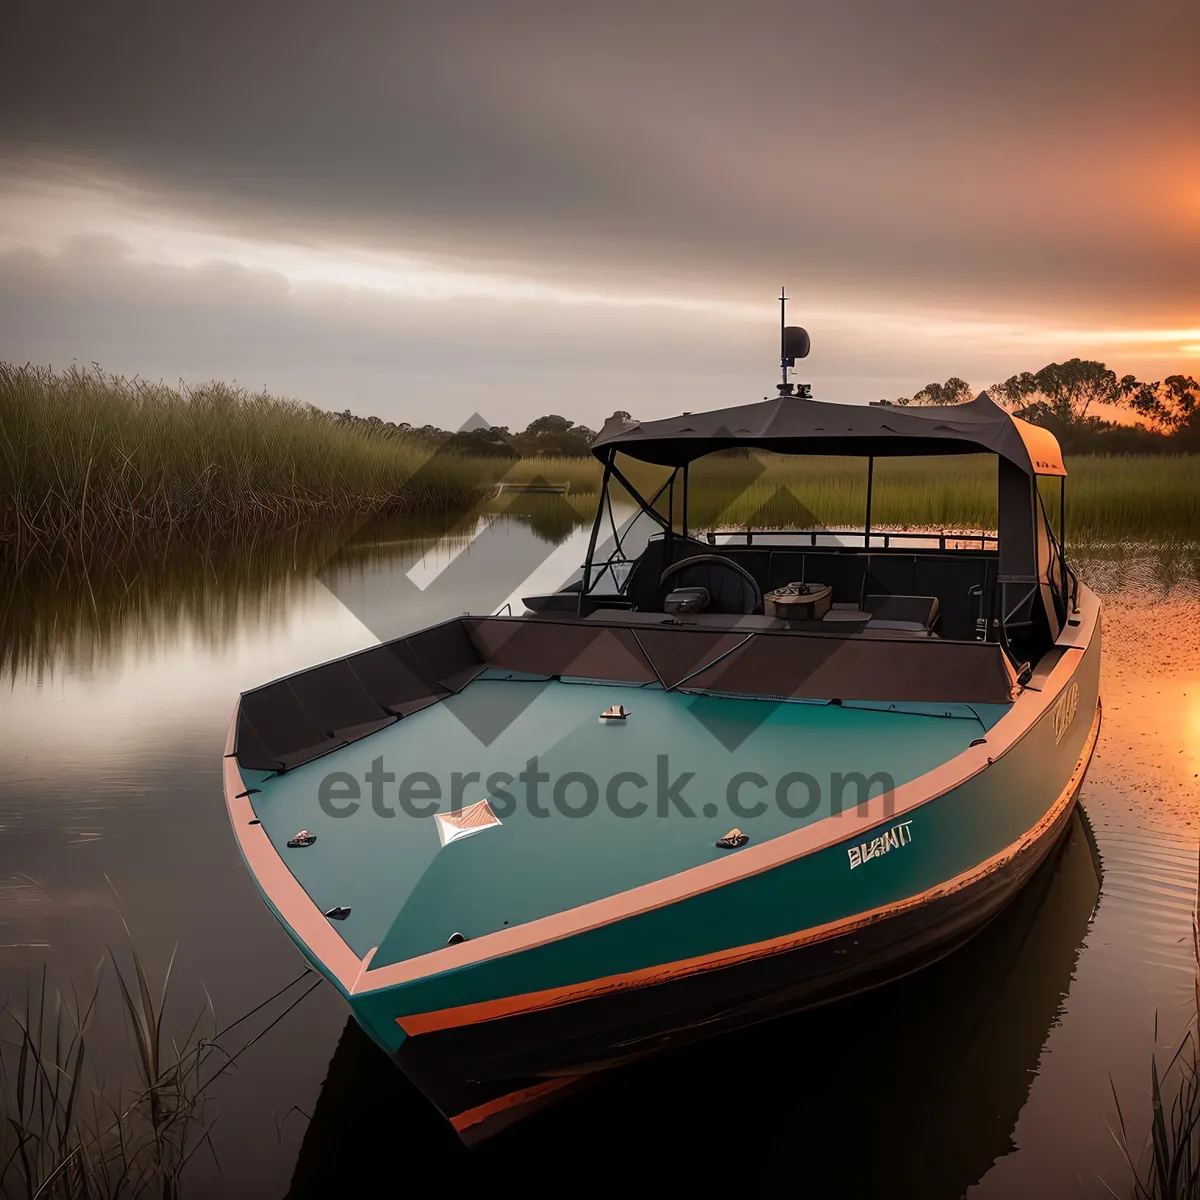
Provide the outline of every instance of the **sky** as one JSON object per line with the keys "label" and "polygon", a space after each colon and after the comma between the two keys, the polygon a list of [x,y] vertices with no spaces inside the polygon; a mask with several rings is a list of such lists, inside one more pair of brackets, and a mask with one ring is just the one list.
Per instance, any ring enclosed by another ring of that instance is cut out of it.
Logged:
{"label": "sky", "polygon": [[788,286],[790,321],[809,328],[814,349],[798,373],[817,397],[850,402],[898,396],[954,373],[978,387],[1067,356],[1094,357],[1143,378],[1200,371],[1200,95],[1195,68],[1200,8],[1193,0],[1013,0],[997,6],[955,0],[706,1],[462,0],[452,3],[8,0],[0,49],[0,358],[63,367],[76,363],[168,381],[222,378],[334,408],[453,428],[475,413],[515,428],[550,410],[595,427],[618,407],[646,417],[759,400],[778,383],[778,288]]}

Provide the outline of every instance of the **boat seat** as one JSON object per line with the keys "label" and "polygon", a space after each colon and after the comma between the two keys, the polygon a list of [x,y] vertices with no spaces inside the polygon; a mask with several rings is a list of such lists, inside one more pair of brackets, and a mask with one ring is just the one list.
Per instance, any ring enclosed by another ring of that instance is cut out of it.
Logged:
{"label": "boat seat", "polygon": [[820,621],[824,624],[829,624],[837,626],[839,632],[858,632],[865,628],[871,620],[871,613],[860,609],[854,603],[841,602],[832,604],[829,610],[825,612]]}
{"label": "boat seat", "polygon": [[896,595],[873,594],[865,596],[864,607],[871,615],[873,626],[879,628],[899,628],[910,626],[931,630],[938,619],[939,602],[936,596]]}

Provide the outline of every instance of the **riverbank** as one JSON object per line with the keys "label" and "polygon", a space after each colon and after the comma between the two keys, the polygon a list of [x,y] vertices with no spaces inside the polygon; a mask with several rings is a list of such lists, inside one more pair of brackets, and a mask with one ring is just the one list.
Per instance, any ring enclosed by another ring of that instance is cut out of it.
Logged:
{"label": "riverbank", "polygon": [[498,469],[486,463],[430,453],[403,439],[340,421],[321,410],[219,383],[177,388],[75,369],[60,373],[0,363],[0,533],[19,562],[41,558],[100,560],[142,545],[153,548],[180,537],[203,540],[218,535],[232,541],[319,520],[337,520],[390,507],[407,513],[468,506],[478,501]]}
{"label": "riverbank", "polygon": [[[485,502],[499,481],[569,484],[560,519],[590,520],[602,471],[595,459],[471,457],[456,450],[434,450],[392,426],[346,421],[317,409],[219,383],[175,388],[75,369],[59,372],[0,364],[0,548],[14,570],[30,563],[60,567],[131,561],[183,540],[198,545],[247,542],[301,528],[333,528],[383,512],[441,517],[452,524]],[[860,524],[865,507],[866,469],[863,460],[753,454],[705,459],[692,470],[690,504],[693,529],[745,525],[801,528]],[[1200,457],[1180,456],[1084,456],[1068,459],[1068,534],[1075,544],[1102,544],[1127,540],[1188,541],[1200,527]],[[995,464],[984,455],[877,461],[872,515],[877,526],[995,528]],[[626,473],[641,490],[655,491],[666,472],[630,462]],[[1057,514],[1057,482],[1046,480],[1048,509]]]}

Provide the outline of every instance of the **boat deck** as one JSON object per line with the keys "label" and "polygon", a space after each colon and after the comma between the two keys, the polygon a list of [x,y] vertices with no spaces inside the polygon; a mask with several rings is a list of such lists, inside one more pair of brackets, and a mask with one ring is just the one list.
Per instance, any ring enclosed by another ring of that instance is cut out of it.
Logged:
{"label": "boat deck", "polygon": [[[730,853],[713,844],[735,826],[758,843],[833,814],[834,773],[885,773],[899,786],[956,755],[995,724],[1009,705],[857,702],[841,705],[696,695],[647,686],[526,679],[491,670],[454,695],[330,754],[278,775],[244,771],[254,811],[288,868],[323,912],[342,905],[352,911],[335,928],[359,956],[377,946],[373,967],[440,949],[455,932],[471,939],[628,890]],[[442,846],[432,812],[463,808],[489,797],[502,823]],[[791,815],[775,802],[777,786],[785,772],[805,772],[818,782],[819,798],[799,780],[787,792]],[[767,786],[745,779],[738,792],[742,806],[762,806],[755,816],[734,812],[728,800],[729,783],[742,772],[759,773]],[[540,779],[531,805],[528,783],[518,778],[534,757]],[[601,722],[600,713],[617,703],[631,714],[625,722]],[[308,847],[289,849],[286,842],[304,828],[317,837]],[[627,809],[646,804],[639,816],[621,816],[606,799],[615,785],[617,803]],[[852,812],[858,796],[852,783],[844,792],[843,808]],[[406,778],[412,798],[405,812],[397,800]],[[375,788],[366,780],[374,762],[379,773]]]}

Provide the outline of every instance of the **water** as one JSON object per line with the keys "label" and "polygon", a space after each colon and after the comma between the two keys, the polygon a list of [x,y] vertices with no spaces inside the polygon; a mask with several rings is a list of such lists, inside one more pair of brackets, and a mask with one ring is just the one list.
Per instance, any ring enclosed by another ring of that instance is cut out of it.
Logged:
{"label": "water", "polygon": [[[1200,773],[1200,643],[1196,553],[1123,546],[1076,559],[1080,574],[1105,597],[1104,730],[1082,793],[1082,810],[1060,855],[1006,913],[967,948],[925,973],[845,1003],[689,1049],[623,1072],[468,1154],[358,1029],[324,983],[288,1011],[301,983],[232,1031],[234,1050],[281,1017],[212,1089],[213,1143],[188,1166],[190,1196],[330,1196],[383,1170],[401,1186],[409,1173],[593,1195],[627,1186],[632,1162],[649,1188],[765,1194],[1010,1197],[1128,1194],[1129,1174],[1115,1141],[1115,1090],[1135,1142],[1146,1130],[1150,1054],[1172,1049],[1194,1009],[1190,916],[1195,897]],[[84,988],[109,947],[122,954],[121,912],[155,980],[177,946],[168,1023],[184,1031],[210,994],[218,1026],[238,1018],[298,976],[297,953],[260,901],[234,846],[221,798],[220,759],[232,704],[240,689],[462,610],[498,606],[540,562],[538,586],[552,587],[581,557],[577,536],[546,558],[570,526],[504,521],[464,552],[437,559],[429,529],[374,531],[321,567],[337,540],[310,539],[225,557],[167,558],[121,578],[29,584],[6,599],[0,721],[0,997],[23,998],[26,979],[46,969],[53,982]],[[133,1078],[119,1009],[109,994],[91,1032],[99,1067],[110,1081]]]}

